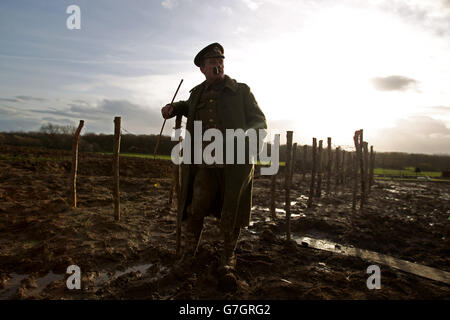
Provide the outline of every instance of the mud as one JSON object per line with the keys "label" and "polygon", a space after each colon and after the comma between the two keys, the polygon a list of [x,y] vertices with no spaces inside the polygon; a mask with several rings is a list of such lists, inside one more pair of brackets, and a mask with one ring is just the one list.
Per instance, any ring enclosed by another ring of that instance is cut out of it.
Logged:
{"label": "mud", "polygon": [[[277,179],[277,218],[274,222],[270,216],[270,177],[259,176],[255,179],[251,225],[243,230],[237,249],[236,290],[226,290],[217,272],[221,246],[217,221],[213,218],[206,219],[204,236],[195,262],[181,274],[172,272],[176,260],[175,206],[167,203],[171,179],[171,162],[122,157],[120,161],[121,222],[114,221],[112,194],[112,156],[84,153],[80,154],[78,181],[78,208],[70,208],[67,200],[70,170],[70,152],[0,146],[0,299],[450,299],[450,286],[444,282],[429,279],[382,264],[338,252],[319,250],[295,241],[285,241],[286,226],[282,178]],[[330,241],[346,247],[369,250],[395,258],[449,272],[450,240],[450,184],[424,181],[376,181],[364,211],[352,212],[352,184],[335,187],[333,182],[330,194],[315,200],[313,208],[307,208],[309,179],[295,174],[291,194],[291,231],[294,239],[305,237]],[[366,285],[368,265],[379,264],[381,271],[381,290],[369,290]],[[68,290],[66,268],[75,264],[81,268],[81,290]]]}

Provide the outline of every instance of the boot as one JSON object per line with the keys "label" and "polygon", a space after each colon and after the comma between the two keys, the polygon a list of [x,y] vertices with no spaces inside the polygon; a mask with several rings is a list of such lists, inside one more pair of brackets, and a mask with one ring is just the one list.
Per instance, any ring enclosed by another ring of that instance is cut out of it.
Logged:
{"label": "boot", "polygon": [[201,239],[202,231],[202,225],[198,224],[188,223],[188,225],[182,227],[183,244],[182,255],[180,259],[176,263],[173,269],[175,274],[181,276],[185,274],[185,272],[191,269],[198,247],[199,243]]}
{"label": "boot", "polygon": [[220,272],[225,274],[234,272],[236,264],[236,258],[235,251],[237,244],[238,239],[240,232],[240,228],[235,228],[232,233],[226,233],[224,236],[224,242],[222,254],[221,254],[219,270]]}

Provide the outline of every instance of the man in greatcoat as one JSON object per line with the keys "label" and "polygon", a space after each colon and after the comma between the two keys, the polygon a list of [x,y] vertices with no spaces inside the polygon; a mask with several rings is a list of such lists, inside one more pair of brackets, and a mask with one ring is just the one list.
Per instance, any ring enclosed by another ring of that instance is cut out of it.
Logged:
{"label": "man in greatcoat", "polygon": [[[192,160],[190,164],[182,164],[182,179],[177,218],[179,223],[183,222],[184,247],[182,261],[191,261],[195,255],[201,238],[204,216],[213,215],[220,219],[220,230],[224,241],[221,256],[219,269],[228,274],[233,272],[236,263],[235,250],[238,238],[242,227],[248,226],[250,219],[252,196],[254,165],[248,161],[244,164],[215,163],[211,164],[195,164]],[[161,111],[165,119],[180,115],[187,117],[186,129],[194,142],[194,121],[201,121],[203,132],[212,128],[220,130],[225,138],[225,129],[241,129],[246,130],[252,128],[256,130],[267,128],[266,119],[248,86],[233,79],[224,73],[224,48],[218,43],[214,43],[207,46],[196,55],[194,63],[204,75],[206,80],[193,88],[187,101],[180,101],[164,106]],[[203,143],[203,148],[208,144]]]}

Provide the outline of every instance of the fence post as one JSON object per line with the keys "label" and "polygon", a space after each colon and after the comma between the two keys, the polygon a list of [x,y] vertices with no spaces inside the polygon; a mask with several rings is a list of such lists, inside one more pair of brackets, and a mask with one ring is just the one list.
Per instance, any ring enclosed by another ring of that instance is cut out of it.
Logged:
{"label": "fence post", "polygon": [[369,194],[372,186],[374,182],[374,166],[375,156],[373,150],[373,146],[371,146],[370,149],[370,171],[369,188]]}
{"label": "fence post", "polygon": [[296,167],[296,157],[297,143],[294,143],[292,147],[292,152],[290,174],[290,184],[292,187],[292,183]]}
{"label": "fence post", "polygon": [[70,188],[71,198],[71,203],[74,209],[75,208],[77,207],[77,203],[76,182],[77,178],[78,160],[78,151],[79,137],[82,129],[84,125],[84,120],[80,120],[79,125],[74,135],[73,146],[72,151],[73,155],[72,159],[71,176]]}
{"label": "fence post", "polygon": [[114,139],[113,162],[113,169],[114,173],[113,175],[114,179],[113,192],[114,202],[114,206],[115,220],[120,222],[120,202],[119,179],[119,155],[120,151],[121,129],[121,117],[115,117],[114,122],[115,128]]}
{"label": "fence post", "polygon": [[335,173],[335,194],[337,191],[337,186],[339,185],[340,179],[340,147],[336,147],[335,152]]}
{"label": "fence post", "polygon": [[369,187],[369,157],[368,146],[368,142],[363,142],[364,160],[364,171],[365,189],[364,189],[366,200],[367,200],[368,193]]}
{"label": "fence post", "polygon": [[342,150],[342,156],[341,173],[341,184],[344,185],[345,185],[345,181],[346,167],[346,151],[344,150]]}
{"label": "fence post", "polygon": [[317,142],[316,138],[313,138],[312,155],[312,165],[311,174],[310,189],[308,201],[307,206],[309,208],[312,206],[314,194],[315,177],[316,169],[316,156]]}
{"label": "fence post", "polygon": [[271,216],[273,220],[276,220],[275,201],[276,191],[276,185],[277,177],[278,173],[271,176],[271,199],[270,210]]}
{"label": "fence post", "polygon": [[303,164],[302,168],[303,172],[302,171],[303,175],[303,180],[305,180],[305,178],[307,167],[307,147],[306,143],[303,147]]}
{"label": "fence post", "polygon": [[363,129],[360,129],[359,132],[358,147],[358,151],[359,155],[358,156],[360,164],[360,170],[361,188],[360,209],[361,210],[362,210],[365,202],[365,191],[366,187],[365,183],[365,179],[364,174],[365,176],[364,160],[362,152],[363,144]]}
{"label": "fence post", "polygon": [[332,160],[331,141],[332,140],[331,137],[328,137],[327,140],[327,156],[328,154],[327,163],[327,181],[326,192],[328,196],[330,191],[331,176]]}
{"label": "fence post", "polygon": [[[356,199],[358,184],[358,178],[357,180],[358,172],[358,163],[357,150],[356,152],[352,154],[352,165],[353,185],[353,189],[352,206],[352,210],[356,210]],[[354,138],[355,146],[357,149],[357,136],[356,132]]]}
{"label": "fence post", "polygon": [[317,178],[318,176],[317,182],[316,193],[316,197],[320,198],[321,196],[321,192],[322,172],[322,155],[323,141],[321,140],[319,140],[318,152],[317,159],[317,169],[318,167],[317,174]]}
{"label": "fence post", "polygon": [[290,229],[290,189],[291,167],[292,153],[292,149],[293,131],[287,131],[286,153],[285,172],[285,208],[287,220],[287,229],[286,234],[288,242],[291,238]]}

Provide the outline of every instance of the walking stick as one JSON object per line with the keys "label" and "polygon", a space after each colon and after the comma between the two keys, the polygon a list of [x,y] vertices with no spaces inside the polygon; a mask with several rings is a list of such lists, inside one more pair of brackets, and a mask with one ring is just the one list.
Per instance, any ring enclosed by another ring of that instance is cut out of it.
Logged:
{"label": "walking stick", "polygon": [[[178,218],[178,210],[180,201],[181,181],[181,163],[176,167],[175,172],[176,180],[175,189],[177,197],[177,211],[176,238],[176,256],[179,257],[181,250],[181,218],[183,217]],[[176,115],[175,129],[181,129],[182,115]],[[182,138],[180,135],[179,140],[181,143]]]}
{"label": "walking stick", "polygon": [[[161,137],[164,128],[165,122],[166,124],[166,120],[165,118],[159,135],[158,138],[157,142],[155,146],[154,153],[154,159],[156,159],[156,155],[159,145]],[[172,107],[172,105],[180,87],[183,81],[183,79],[182,78],[177,89],[170,104]]]}

